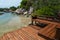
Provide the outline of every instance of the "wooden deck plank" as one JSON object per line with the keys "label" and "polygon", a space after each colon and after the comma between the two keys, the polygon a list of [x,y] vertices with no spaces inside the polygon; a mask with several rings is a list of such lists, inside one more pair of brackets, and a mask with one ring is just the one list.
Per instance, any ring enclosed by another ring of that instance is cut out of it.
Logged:
{"label": "wooden deck plank", "polygon": [[12,36],[14,35],[10,35],[12,34],[10,33],[5,34],[8,36],[9,40],[17,40]]}
{"label": "wooden deck plank", "polygon": [[[33,28],[29,27],[25,28],[27,29],[22,29],[24,30],[34,37],[38,40],[46,40],[43,38],[38,36],[37,33],[39,33],[35,31],[37,30],[33,31]],[[30,29],[32,30],[29,30]]]}
{"label": "wooden deck plank", "polygon": [[6,40],[6,36],[5,38],[6,35],[4,35],[1,40]]}
{"label": "wooden deck plank", "polygon": [[51,36],[50,35],[56,30],[53,29],[52,31],[45,35]]}
{"label": "wooden deck plank", "polygon": [[38,31],[40,31],[40,33],[42,33],[46,32],[46,30],[50,28],[53,24],[50,24],[48,25],[44,28]]}
{"label": "wooden deck plank", "polygon": [[22,31],[26,33],[26,34],[30,36],[29,38],[33,40],[39,40],[36,38],[31,34],[30,33],[32,32],[28,33],[27,31],[23,31],[26,29],[22,29]]}
{"label": "wooden deck plank", "polygon": [[30,25],[31,27],[37,30],[41,30],[42,28],[35,25]]}
{"label": "wooden deck plank", "polygon": [[35,38],[30,34],[23,30],[22,30],[30,40],[37,40],[37,38]]}
{"label": "wooden deck plank", "polygon": [[[44,28],[43,28],[40,30],[39,31],[40,34],[50,38],[53,39],[54,38],[56,29],[57,23],[44,20],[42,20],[36,19],[36,21],[44,23],[48,23],[48,25]],[[54,29],[55,29],[55,30],[54,31]]]}
{"label": "wooden deck plank", "polygon": [[23,40],[23,39],[17,32],[13,32],[14,36],[16,36],[17,40]]}
{"label": "wooden deck plank", "polygon": [[28,36],[27,38],[27,34],[25,34],[22,30],[18,30],[16,31],[23,40],[29,40]]}
{"label": "wooden deck plank", "polygon": [[[24,39],[25,40],[30,40],[31,39],[29,35],[26,33],[24,32],[26,31],[21,30],[21,32],[19,31],[16,32],[19,33]],[[22,31],[23,34],[22,35],[20,34]]]}
{"label": "wooden deck plank", "polygon": [[49,38],[53,39],[56,33],[56,27],[57,29],[56,25],[60,27],[59,23],[46,21],[47,20],[41,20],[38,19],[34,20],[39,22],[48,24],[46,27],[42,28],[32,25],[30,25],[26,27],[13,31],[6,34],[2,37],[1,36],[1,40],[46,40],[46,39],[38,35],[38,33],[39,33]]}
{"label": "wooden deck plank", "polygon": [[[16,40],[18,40],[18,36],[17,38],[15,34],[13,34],[13,32],[9,34],[12,36],[14,36],[12,37]],[[13,38],[9,38],[11,39]]]}
{"label": "wooden deck plank", "polygon": [[52,28],[46,29],[48,30],[44,33],[46,34],[51,33],[49,32],[53,31],[53,28],[54,30],[56,26],[54,23],[51,27]]}
{"label": "wooden deck plank", "polygon": [[53,22],[45,20],[36,19],[34,20],[40,22],[50,24],[48,23],[56,24],[60,24],[56,22]]}
{"label": "wooden deck plank", "polygon": [[52,32],[54,33],[51,33],[50,37],[53,38],[55,38],[56,31]]}

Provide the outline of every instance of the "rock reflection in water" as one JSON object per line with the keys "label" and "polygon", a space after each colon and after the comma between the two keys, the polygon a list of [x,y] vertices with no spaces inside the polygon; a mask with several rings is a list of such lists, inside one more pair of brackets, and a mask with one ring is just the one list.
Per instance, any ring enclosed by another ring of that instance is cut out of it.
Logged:
{"label": "rock reflection in water", "polygon": [[0,15],[3,15],[5,13],[1,12],[0,11]]}

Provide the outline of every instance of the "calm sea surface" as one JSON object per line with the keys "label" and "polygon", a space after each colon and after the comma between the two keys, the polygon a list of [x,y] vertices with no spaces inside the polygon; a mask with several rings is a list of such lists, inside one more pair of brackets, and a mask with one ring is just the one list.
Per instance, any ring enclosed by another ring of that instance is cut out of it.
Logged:
{"label": "calm sea surface", "polygon": [[30,23],[31,19],[30,21],[30,17],[26,17],[21,15],[20,16],[15,14],[16,13],[5,13],[4,11],[4,14],[0,15],[0,35],[1,37],[4,33],[12,31],[20,28],[26,26]]}

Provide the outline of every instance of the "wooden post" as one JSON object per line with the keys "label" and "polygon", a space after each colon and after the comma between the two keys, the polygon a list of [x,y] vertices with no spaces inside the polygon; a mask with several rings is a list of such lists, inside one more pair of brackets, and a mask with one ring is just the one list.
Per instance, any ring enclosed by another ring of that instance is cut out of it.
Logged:
{"label": "wooden post", "polygon": [[60,28],[57,28],[56,33],[56,37],[55,38],[56,40],[60,40]]}

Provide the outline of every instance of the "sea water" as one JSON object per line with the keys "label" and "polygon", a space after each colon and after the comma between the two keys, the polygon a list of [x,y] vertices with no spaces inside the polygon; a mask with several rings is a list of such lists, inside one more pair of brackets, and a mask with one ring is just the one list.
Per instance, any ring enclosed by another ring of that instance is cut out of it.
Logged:
{"label": "sea water", "polygon": [[1,36],[5,33],[19,29],[22,27],[27,26],[31,20],[30,20],[29,16],[28,18],[20,15],[16,15],[15,13],[10,13],[12,12],[6,13],[4,11],[4,14],[0,15],[0,36]]}

